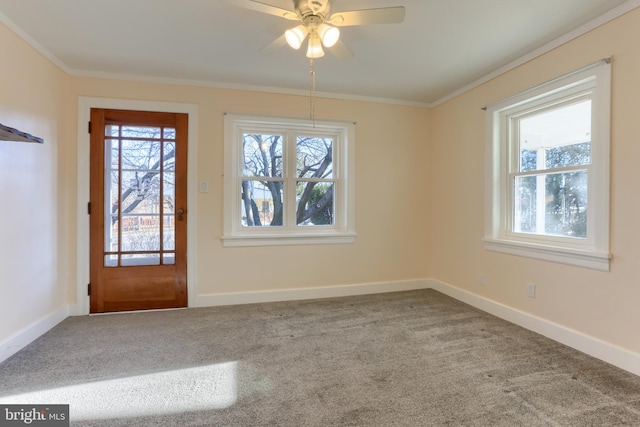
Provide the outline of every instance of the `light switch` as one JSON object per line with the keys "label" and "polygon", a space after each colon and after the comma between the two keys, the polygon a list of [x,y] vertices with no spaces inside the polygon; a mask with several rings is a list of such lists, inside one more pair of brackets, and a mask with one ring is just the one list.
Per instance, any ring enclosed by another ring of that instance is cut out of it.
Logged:
{"label": "light switch", "polygon": [[208,191],[208,182],[206,181],[200,181],[199,185],[199,189],[200,193],[207,193]]}

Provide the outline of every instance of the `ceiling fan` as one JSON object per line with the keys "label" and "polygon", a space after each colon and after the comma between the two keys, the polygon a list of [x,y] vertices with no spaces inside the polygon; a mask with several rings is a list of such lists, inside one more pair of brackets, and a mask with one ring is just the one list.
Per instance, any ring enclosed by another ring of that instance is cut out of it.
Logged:
{"label": "ceiling fan", "polygon": [[231,4],[248,9],[276,16],[293,21],[299,21],[300,24],[288,30],[280,37],[268,45],[263,49],[269,51],[287,44],[295,49],[299,49],[308,35],[307,57],[313,59],[324,56],[323,46],[328,49],[338,58],[345,59],[353,56],[352,52],[340,39],[340,30],[336,27],[374,24],[397,23],[403,22],[405,15],[405,8],[401,6],[359,10],[354,10],[331,13],[332,0],[293,0],[294,10],[288,10],[264,1],[248,0],[226,0]]}

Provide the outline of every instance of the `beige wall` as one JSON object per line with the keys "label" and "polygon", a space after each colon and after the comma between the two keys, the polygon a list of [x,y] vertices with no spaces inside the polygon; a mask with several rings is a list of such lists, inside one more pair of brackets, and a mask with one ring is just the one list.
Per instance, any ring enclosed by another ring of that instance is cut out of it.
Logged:
{"label": "beige wall", "polygon": [[[433,109],[432,160],[432,175],[430,179],[434,203],[431,249],[434,278],[629,350],[640,354],[638,328],[640,324],[640,215],[640,200],[637,196],[640,179],[640,126],[638,102],[640,98],[640,50],[637,43],[640,38],[640,8],[629,13],[591,32],[446,103]],[[612,104],[611,249],[613,260],[609,273],[539,261],[485,251],[482,244],[484,213],[484,114],[481,107],[611,55],[614,59],[612,71]],[[536,299],[527,298],[526,282],[537,284]],[[486,274],[487,285],[479,286],[479,274]]]}
{"label": "beige wall", "polygon": [[0,342],[47,316],[64,309],[68,303],[66,292],[69,281],[67,219],[65,215],[67,190],[64,186],[63,170],[67,164],[65,153],[69,142],[66,126],[65,106],[69,77],[35,51],[11,31],[0,24],[0,51],[3,57],[0,69],[0,123],[45,139],[43,145],[17,142],[0,141]]}
{"label": "beige wall", "polygon": [[[197,169],[197,181],[209,181],[209,193],[197,193],[198,242],[196,247],[198,295],[290,289],[421,279],[429,276],[426,253],[428,200],[426,185],[428,153],[429,110],[423,108],[323,99],[316,99],[316,118],[356,121],[356,243],[344,245],[288,246],[239,248],[223,248],[221,243],[223,202],[223,112],[243,112],[300,117],[308,116],[309,97],[195,87],[166,85],[86,78],[74,78],[71,85],[71,97],[103,97],[196,104],[199,110],[198,149],[197,163],[188,167]],[[199,182],[190,182],[196,189]]]}

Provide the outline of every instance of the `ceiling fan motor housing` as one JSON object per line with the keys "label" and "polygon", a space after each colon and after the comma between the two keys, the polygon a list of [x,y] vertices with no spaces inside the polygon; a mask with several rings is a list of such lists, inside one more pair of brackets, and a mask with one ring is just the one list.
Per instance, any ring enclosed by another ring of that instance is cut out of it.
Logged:
{"label": "ceiling fan motor housing", "polygon": [[322,19],[326,18],[329,14],[330,10],[330,4],[329,0],[294,0],[294,7],[296,11],[302,19],[310,15],[315,15],[321,17]]}

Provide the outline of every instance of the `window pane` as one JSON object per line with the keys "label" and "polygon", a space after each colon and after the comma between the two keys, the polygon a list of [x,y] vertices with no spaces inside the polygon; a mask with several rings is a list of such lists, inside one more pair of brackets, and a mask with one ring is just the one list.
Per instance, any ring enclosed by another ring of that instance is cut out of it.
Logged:
{"label": "window pane", "polygon": [[243,134],[243,176],[250,176],[270,177],[281,178],[283,175],[283,147],[282,143],[283,137],[279,135],[255,134]]}
{"label": "window pane", "polygon": [[247,180],[242,182],[241,190],[242,194],[241,203],[241,224],[246,227],[271,226],[283,226],[283,218],[284,186],[283,181],[268,181],[264,182],[255,180]]}
{"label": "window pane", "polygon": [[296,188],[298,201],[296,219],[296,224],[307,226],[330,225],[334,225],[334,184],[326,182],[308,182],[299,181]]}
{"label": "window pane", "polygon": [[537,229],[537,181],[538,177],[534,176],[527,176],[525,177],[517,177],[515,181],[514,214],[514,224],[513,231],[518,232],[531,233],[535,233]]}
{"label": "window pane", "polygon": [[587,171],[577,171],[568,173],[550,174],[546,176],[546,211],[545,234],[583,238],[587,236]]}
{"label": "window pane", "polygon": [[591,163],[591,100],[587,100],[538,113],[519,120],[519,136],[520,168],[521,172],[540,169],[583,165]]}
{"label": "window pane", "polygon": [[567,173],[547,174],[541,174],[536,176],[516,177],[514,184],[515,195],[514,200],[514,220],[513,231],[517,232],[570,237],[583,238],[587,236],[587,171],[576,171]]}
{"label": "window pane", "polygon": [[297,138],[296,155],[296,176],[299,178],[325,178],[329,179],[333,178],[333,138],[325,138],[301,136]]}
{"label": "window pane", "polygon": [[547,149],[545,155],[546,168],[555,168],[571,166],[585,165],[591,163],[591,142],[586,142]]}
{"label": "window pane", "polygon": [[537,150],[521,149],[520,154],[520,171],[524,172],[528,171],[537,170]]}

